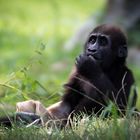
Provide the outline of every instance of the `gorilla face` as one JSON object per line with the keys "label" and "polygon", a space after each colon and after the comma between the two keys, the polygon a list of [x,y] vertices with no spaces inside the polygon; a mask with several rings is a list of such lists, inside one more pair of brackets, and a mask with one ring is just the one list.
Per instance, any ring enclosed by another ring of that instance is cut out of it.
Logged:
{"label": "gorilla face", "polygon": [[112,49],[111,48],[111,40],[109,36],[104,34],[96,33],[94,33],[90,35],[85,47],[85,54],[88,56],[93,58],[93,62],[94,61],[97,63],[104,69],[108,68],[110,65],[111,67],[111,65],[114,60],[114,54]]}

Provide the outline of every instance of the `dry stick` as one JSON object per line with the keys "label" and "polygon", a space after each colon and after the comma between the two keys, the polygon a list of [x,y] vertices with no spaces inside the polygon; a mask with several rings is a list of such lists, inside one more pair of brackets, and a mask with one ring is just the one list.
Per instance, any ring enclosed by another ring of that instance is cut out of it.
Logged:
{"label": "dry stick", "polygon": [[31,123],[26,126],[26,128],[30,127],[39,123],[40,119],[41,118],[37,119]]}
{"label": "dry stick", "polygon": [[105,95],[102,91],[98,89],[95,85],[88,82],[87,81],[75,76],[75,78],[79,80],[84,82],[92,87],[96,90],[102,95],[109,99],[108,96]]}
{"label": "dry stick", "polygon": [[[124,83],[124,82],[127,72],[126,72],[123,77],[122,80],[122,87],[120,89],[117,94],[116,98],[117,100],[119,95],[121,91],[122,89],[124,94],[125,94],[125,88],[124,87],[128,84]],[[125,95],[125,100],[127,103],[126,97]]]}
{"label": "dry stick", "polygon": [[27,93],[22,91],[22,90],[19,89],[14,87],[15,86],[7,85],[9,84],[4,84],[0,83],[0,86],[6,87],[12,89],[16,91],[21,92],[22,96],[26,99],[30,99],[26,96],[27,94]]}
{"label": "dry stick", "polygon": [[126,98],[126,94],[125,89],[124,87],[126,86],[123,86],[128,84],[124,83],[125,77],[126,79],[127,72],[126,72],[123,77],[122,82],[122,86],[125,99],[126,103],[128,102]]}
{"label": "dry stick", "polygon": [[68,86],[67,85],[68,88],[78,93],[91,100],[95,102],[100,105],[105,107],[106,106],[101,103],[92,98],[87,95],[83,94],[85,93],[79,92],[79,91]]}

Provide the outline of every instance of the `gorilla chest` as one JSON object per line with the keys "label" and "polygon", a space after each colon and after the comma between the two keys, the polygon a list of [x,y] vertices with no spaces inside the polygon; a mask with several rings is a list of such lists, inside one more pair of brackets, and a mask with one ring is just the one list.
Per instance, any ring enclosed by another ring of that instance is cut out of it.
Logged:
{"label": "gorilla chest", "polygon": [[90,82],[86,80],[84,80],[80,82],[81,88],[82,88],[84,93],[82,94],[84,94],[91,97],[95,97],[97,94],[97,90],[95,89],[97,89],[94,84],[93,84]]}

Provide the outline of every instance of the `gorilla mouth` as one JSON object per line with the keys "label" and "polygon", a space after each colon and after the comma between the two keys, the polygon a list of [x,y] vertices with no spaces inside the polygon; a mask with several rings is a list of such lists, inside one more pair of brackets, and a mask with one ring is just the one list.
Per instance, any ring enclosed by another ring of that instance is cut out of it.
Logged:
{"label": "gorilla mouth", "polygon": [[102,61],[102,55],[99,53],[88,53],[87,55],[97,61]]}

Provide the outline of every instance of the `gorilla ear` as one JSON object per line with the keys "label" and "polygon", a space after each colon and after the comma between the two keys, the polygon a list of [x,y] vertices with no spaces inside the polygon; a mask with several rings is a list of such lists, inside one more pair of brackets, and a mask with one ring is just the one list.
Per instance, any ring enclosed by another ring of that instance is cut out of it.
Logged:
{"label": "gorilla ear", "polygon": [[122,58],[123,57],[127,57],[128,49],[127,51],[127,46],[126,45],[124,46],[120,46],[118,50],[118,57]]}

